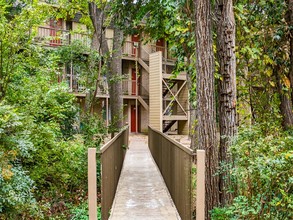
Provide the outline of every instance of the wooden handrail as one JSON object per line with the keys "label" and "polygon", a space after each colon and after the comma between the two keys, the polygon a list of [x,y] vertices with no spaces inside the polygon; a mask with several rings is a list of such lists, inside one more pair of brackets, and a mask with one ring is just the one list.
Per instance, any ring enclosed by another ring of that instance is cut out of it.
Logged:
{"label": "wooden handrail", "polygon": [[129,137],[129,127],[127,126],[100,149],[101,165],[101,196],[102,216],[102,220],[108,219],[112,205],[115,195],[119,179],[124,161],[125,154],[128,147]]}
{"label": "wooden handrail", "polygon": [[128,129],[129,129],[127,125],[126,127],[121,130],[117,135],[104,145],[100,148],[99,153],[101,154],[105,152],[107,149],[108,151],[108,148],[112,146],[115,141],[120,137],[122,133],[126,131]]}
{"label": "wooden handrail", "polygon": [[[102,220],[108,219],[110,210],[113,202],[124,160],[125,152],[128,147],[129,127],[127,126],[106,144],[100,148],[99,152],[101,164],[101,194],[102,216]],[[89,213],[89,220],[97,220],[97,186],[96,153],[96,148],[88,148],[88,191]]]}
{"label": "wooden handrail", "polygon": [[70,44],[73,41],[78,40],[82,42],[85,46],[90,46],[90,39],[88,34],[84,33],[80,33],[73,31],[57,28],[51,27],[39,26],[38,28],[38,32],[35,38],[35,42],[40,42],[45,45],[52,46],[61,46]]}
{"label": "wooden handrail", "polygon": [[173,146],[175,146],[187,153],[191,156],[194,156],[195,154],[192,149],[189,148],[181,144],[175,140],[169,137],[167,136],[169,135],[167,135],[162,132],[158,131],[158,130],[153,128],[149,126],[150,129],[157,133],[161,135],[166,139],[172,143],[175,145]]}
{"label": "wooden handrail", "polygon": [[172,198],[180,216],[182,220],[190,220],[192,216],[192,173],[191,171],[192,167],[193,151],[190,149],[182,145],[176,141],[171,139],[166,135],[161,132],[156,130],[149,127],[149,147],[152,155],[161,173]]}

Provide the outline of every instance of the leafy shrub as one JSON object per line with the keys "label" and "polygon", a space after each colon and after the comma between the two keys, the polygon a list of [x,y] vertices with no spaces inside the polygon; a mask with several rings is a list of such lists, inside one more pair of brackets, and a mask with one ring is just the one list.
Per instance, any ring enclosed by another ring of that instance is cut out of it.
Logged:
{"label": "leafy shrub", "polygon": [[236,196],[231,206],[214,209],[212,215],[213,219],[292,219],[293,215],[293,172],[292,168],[293,160],[293,136],[287,133],[277,132],[266,136],[262,133],[262,129],[257,126],[252,129],[245,129],[239,133],[238,137],[235,143],[231,148],[231,152],[234,163],[234,167],[231,172],[231,178],[234,184],[231,190]]}
{"label": "leafy shrub", "polygon": [[7,105],[0,104],[0,219],[4,216],[3,212],[11,219],[15,219],[16,216],[26,211],[31,211],[35,208],[36,202],[33,195],[34,187],[34,183],[22,166],[21,162],[23,158],[29,158],[34,150],[32,143],[30,142],[28,134],[25,130],[23,121],[24,119],[22,115],[18,113],[16,109]]}
{"label": "leafy shrub", "polygon": [[[7,170],[0,168],[1,175],[0,176],[0,213],[4,213],[8,219],[16,219],[16,216],[21,215],[25,212],[33,212],[36,207],[36,201],[33,192],[35,188],[34,183],[23,169],[21,166],[15,166],[11,168],[9,176],[7,176]],[[1,214],[0,215],[1,220]]]}
{"label": "leafy shrub", "polygon": [[98,148],[100,147],[100,145],[105,138],[107,134],[108,131],[101,116],[97,115],[92,115],[86,114],[88,115],[83,115],[81,119],[81,133],[83,137],[86,146],[89,148],[89,147]]}
{"label": "leafy shrub", "polygon": [[[73,207],[71,210],[71,220],[87,220],[89,219],[88,214],[88,204],[86,203],[82,203],[82,204],[76,207]],[[101,211],[100,207],[97,207],[97,219],[100,220],[101,218]]]}

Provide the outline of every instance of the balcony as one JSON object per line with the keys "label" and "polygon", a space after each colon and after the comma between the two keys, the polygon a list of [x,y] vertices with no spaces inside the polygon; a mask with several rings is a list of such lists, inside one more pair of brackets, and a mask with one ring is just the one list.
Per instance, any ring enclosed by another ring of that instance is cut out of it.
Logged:
{"label": "balcony", "polygon": [[173,56],[171,52],[168,48],[168,47],[159,46],[155,45],[151,45],[151,53],[152,53],[160,51],[162,52],[162,54],[164,61],[171,62],[172,62],[176,61],[176,57]]}
{"label": "balcony", "polygon": [[130,96],[137,96],[138,94],[138,84],[136,80],[123,80],[122,83],[122,91],[123,95]]}
{"label": "balcony", "polygon": [[[70,76],[70,74],[67,78],[67,80],[68,86],[70,91],[74,93],[86,93],[86,89],[82,82],[81,81],[78,76],[74,75]],[[136,80],[123,80],[122,83],[122,94],[126,96],[137,96],[139,88],[138,87],[137,88],[138,84]],[[107,96],[109,95],[108,86],[106,80],[107,79],[101,79],[98,84],[97,93],[98,96]]]}
{"label": "balcony", "polygon": [[140,58],[144,60],[149,60],[149,54],[152,53],[160,51],[162,52],[162,54],[164,61],[171,62],[175,62],[176,58],[172,55],[171,51],[166,47],[159,46],[151,44],[148,45],[148,44],[145,45],[140,42],[130,41],[125,41],[122,50],[123,58],[126,59],[131,59],[131,60],[135,59]]}
{"label": "balcony", "polygon": [[[37,43],[45,46],[54,47],[62,46],[71,44],[74,41],[79,41],[83,45],[89,49],[91,45],[91,39],[89,35],[84,33],[75,33],[71,31],[62,29],[54,28],[50,27],[40,26],[38,28],[37,35],[34,40]],[[159,46],[151,44],[142,44],[141,42],[129,41],[125,41],[122,49],[123,59],[135,60],[139,58],[143,60],[148,61],[150,53],[161,51],[165,62],[173,62],[177,59],[171,54],[167,47]],[[112,39],[107,39],[108,45],[111,51],[113,47]]]}
{"label": "balcony", "polygon": [[38,29],[37,35],[34,40],[35,42],[45,46],[54,47],[62,46],[71,44],[73,41],[77,41],[81,42],[82,45],[89,48],[91,44],[91,40],[89,36],[87,34],[79,33],[72,33],[68,30],[59,29],[48,27],[39,26]]}

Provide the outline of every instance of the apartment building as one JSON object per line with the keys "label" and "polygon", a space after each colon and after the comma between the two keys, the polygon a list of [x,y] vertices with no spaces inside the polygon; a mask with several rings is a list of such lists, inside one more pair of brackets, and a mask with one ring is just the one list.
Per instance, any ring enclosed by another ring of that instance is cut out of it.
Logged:
{"label": "apartment building", "polygon": [[[176,59],[172,55],[168,47],[168,43],[163,39],[146,43],[142,40],[147,36],[139,35],[129,35],[124,42],[122,54],[123,77],[122,86],[123,84],[124,119],[124,123],[129,125],[130,132],[138,132],[147,133],[149,125],[165,133],[180,134],[188,134],[188,105],[188,92],[185,73],[181,73],[175,78],[171,73],[174,68]],[[79,16],[78,14],[70,21],[52,19],[42,26],[38,27],[38,33],[36,38],[36,42],[52,48],[70,44],[77,39],[86,46],[90,47],[91,43],[91,39],[88,33],[85,25],[79,23]],[[59,80],[66,80],[68,83],[69,91],[74,93],[81,105],[84,106],[86,94],[86,89],[79,80],[78,72],[69,64],[65,69],[64,76]],[[106,77],[101,77],[98,85],[97,102],[94,108],[94,111],[104,113],[105,124],[109,124],[111,118],[109,108],[111,102],[108,91],[107,82]],[[108,28],[106,31],[106,37],[108,39],[109,48],[112,48],[113,29]]]}

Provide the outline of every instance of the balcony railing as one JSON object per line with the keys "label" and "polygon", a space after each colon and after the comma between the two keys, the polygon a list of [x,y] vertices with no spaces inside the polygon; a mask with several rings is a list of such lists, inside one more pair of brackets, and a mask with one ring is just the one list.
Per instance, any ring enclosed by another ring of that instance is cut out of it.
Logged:
{"label": "balcony railing", "polygon": [[67,78],[67,82],[69,89],[70,92],[79,93],[84,93],[86,92],[86,88],[83,84],[81,80],[80,80],[78,76],[74,75],[68,75]]}
{"label": "balcony railing", "polygon": [[173,61],[177,59],[172,55],[172,54],[170,50],[168,50],[168,48],[162,46],[152,45],[151,46],[151,53],[152,53],[156,52],[161,51],[162,53],[163,58],[169,61]]}
{"label": "balcony railing", "polygon": [[[35,38],[35,42],[39,43],[46,46],[57,47],[71,44],[74,41],[79,41],[83,45],[87,47],[91,47],[91,39],[88,34],[80,33],[75,33],[68,30],[61,29],[49,27],[40,26],[38,29],[37,35]],[[176,59],[167,48],[162,46],[152,45],[148,48],[144,48],[144,47],[141,43],[133,41],[125,41],[122,49],[122,53],[124,57],[139,58],[146,60],[148,60],[148,55],[154,52],[161,51],[165,60],[174,60]],[[113,45],[112,39],[107,39],[110,50],[112,50]]]}
{"label": "balcony railing", "polygon": [[134,96],[138,95],[138,84],[136,80],[123,80],[122,83],[122,89],[123,95],[134,95]]}
{"label": "balcony railing", "polygon": [[143,48],[145,47],[140,44],[142,43],[131,41],[125,41],[123,46],[122,53],[124,57],[140,58],[149,60],[148,59],[148,54],[156,52],[161,51],[164,59],[169,61],[173,61],[177,59],[172,55],[172,54],[170,50],[168,50],[168,48],[162,46],[152,45],[151,44],[150,48]]}
{"label": "balcony railing", "polygon": [[139,55],[139,44],[138,42],[130,41],[125,41],[122,49],[122,54],[127,57],[138,57]]}
{"label": "balcony railing", "polygon": [[74,41],[80,41],[82,45],[87,46],[85,47],[90,47],[91,43],[91,41],[88,35],[87,34],[77,33],[72,33],[68,30],[59,29],[48,27],[42,27],[41,25],[38,29],[37,35],[35,38],[35,42],[42,44],[42,45],[54,47],[68,45],[72,43]]}
{"label": "balcony railing", "polygon": [[[122,83],[122,94],[124,95],[135,96],[139,95],[139,91],[138,82],[135,80],[123,80]],[[83,85],[82,80],[80,80],[78,76],[74,75],[70,76],[70,74],[67,78],[68,85],[71,92],[78,93],[85,93],[86,91],[86,87]],[[105,79],[101,79],[98,84],[97,93],[97,95],[107,95],[109,94],[108,87],[107,83]]]}

